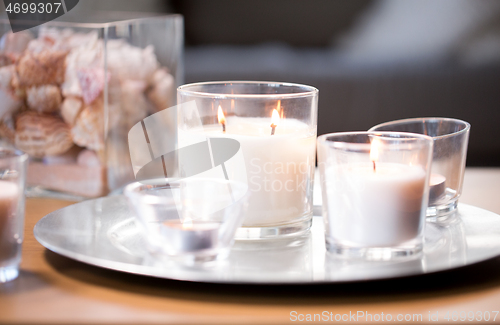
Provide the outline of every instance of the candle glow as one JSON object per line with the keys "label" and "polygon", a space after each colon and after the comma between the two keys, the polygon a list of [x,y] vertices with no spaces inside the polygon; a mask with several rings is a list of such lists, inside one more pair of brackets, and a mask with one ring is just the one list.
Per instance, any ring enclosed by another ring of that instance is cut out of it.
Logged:
{"label": "candle glow", "polygon": [[225,126],[226,121],[225,116],[220,105],[219,104],[218,111],[218,121],[222,126],[224,134],[226,130],[226,124]]}
{"label": "candle glow", "polygon": [[193,228],[193,223],[191,218],[187,217],[185,217],[182,223],[182,227],[183,229],[187,229],[188,230]]}
{"label": "candle glow", "polygon": [[379,148],[381,144],[379,139],[374,137],[371,143],[370,156],[370,160],[371,160],[373,164],[373,169],[375,173],[376,170],[376,161],[378,160],[379,154]]}
{"label": "candle glow", "polygon": [[[278,126],[280,119],[280,117],[277,109],[274,109],[272,115],[271,119],[272,123],[271,124],[272,130],[271,135],[274,135],[276,126]],[[279,108],[279,103],[278,106]]]}

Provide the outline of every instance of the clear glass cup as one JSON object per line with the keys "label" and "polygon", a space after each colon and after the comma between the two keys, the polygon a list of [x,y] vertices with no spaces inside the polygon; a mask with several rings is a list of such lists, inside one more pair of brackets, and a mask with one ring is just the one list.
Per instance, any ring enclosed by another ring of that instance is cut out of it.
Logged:
{"label": "clear glass cup", "polygon": [[[310,228],[313,212],[312,200],[315,165],[315,143],[317,131],[317,112],[318,90],[310,86],[295,84],[271,82],[229,81],[188,84],[179,87],[177,92],[178,106],[178,142],[180,148],[204,141],[219,138],[236,140],[238,152],[223,167],[222,173],[230,179],[235,179],[248,183],[251,194],[248,210],[242,226],[237,233],[237,239],[248,239],[274,238],[302,234]],[[180,170],[187,161],[180,156],[179,160]]]}
{"label": "clear glass cup", "polygon": [[425,216],[428,200],[428,184],[433,145],[432,138],[423,135],[393,132],[348,132],[327,134],[318,137],[318,156],[323,202],[323,216],[325,224],[325,236],[327,251],[333,255],[373,259],[386,259],[417,254],[422,250]]}
{"label": "clear glass cup", "polygon": [[241,225],[247,204],[248,188],[246,184],[228,180],[198,178],[189,178],[185,179],[158,179],[145,182],[135,182],[126,186],[124,192],[131,207],[135,212],[138,223],[147,239],[151,253],[174,257],[184,262],[201,262],[227,257],[237,228]]}
{"label": "clear glass cup", "polygon": [[457,208],[458,200],[461,194],[462,190],[470,128],[470,124],[462,120],[447,118],[413,118],[411,119],[398,120],[380,124],[371,128],[369,131],[391,131],[417,133],[427,135],[433,138],[434,144],[433,159],[431,171],[429,198],[429,205],[427,211],[427,215],[430,221],[442,220],[446,219]]}
{"label": "clear glass cup", "polygon": [[20,151],[6,148],[0,148],[0,283],[4,283],[17,278],[19,271],[19,266],[21,259],[21,251],[23,239],[24,223],[25,197],[24,193],[28,155]]}

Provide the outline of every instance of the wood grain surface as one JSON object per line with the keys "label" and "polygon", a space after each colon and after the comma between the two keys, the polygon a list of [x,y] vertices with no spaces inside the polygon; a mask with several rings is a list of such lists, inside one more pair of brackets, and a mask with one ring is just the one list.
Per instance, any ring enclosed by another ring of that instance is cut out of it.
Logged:
{"label": "wood grain surface", "polygon": [[[39,219],[50,212],[68,205],[73,202],[30,197],[27,201],[25,236],[20,277],[16,280],[0,286],[0,324],[15,324],[275,324],[304,323],[291,320],[291,312],[295,311],[299,315],[328,313],[345,314],[361,312],[375,314],[422,314],[422,320],[415,323],[428,323],[429,314],[439,313],[440,323],[451,323],[443,319],[446,312],[461,311],[470,312],[500,310],[500,258],[455,270],[429,275],[401,279],[338,285],[279,286],[217,285],[165,280],[131,275],[90,266],[58,255],[47,250],[33,238],[33,227]],[[500,213],[500,169],[468,169],[462,201]],[[500,322],[499,316],[495,322]]]}

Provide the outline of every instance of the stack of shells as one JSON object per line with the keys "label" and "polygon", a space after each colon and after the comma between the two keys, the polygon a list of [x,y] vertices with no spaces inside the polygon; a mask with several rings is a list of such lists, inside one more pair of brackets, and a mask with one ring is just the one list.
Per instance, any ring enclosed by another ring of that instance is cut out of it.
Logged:
{"label": "stack of shells", "polygon": [[[95,31],[87,33],[76,33],[70,29],[40,28],[38,37],[34,38],[29,32],[7,33],[0,41],[0,136],[9,140],[17,147],[44,164],[78,164],[82,166],[100,166],[105,169],[105,122],[109,131],[118,128],[128,131],[132,125],[149,115],[173,105],[175,80],[166,68],[160,66],[151,45],[143,49],[131,45],[122,39],[108,40],[106,45],[107,61],[107,71],[105,71],[105,44]],[[94,189],[88,193],[74,189],[74,184],[67,191],[91,197],[106,193],[104,188]],[[109,113],[106,118],[104,110],[105,102],[104,90],[108,83],[108,105]],[[124,163],[130,163],[127,156]]]}

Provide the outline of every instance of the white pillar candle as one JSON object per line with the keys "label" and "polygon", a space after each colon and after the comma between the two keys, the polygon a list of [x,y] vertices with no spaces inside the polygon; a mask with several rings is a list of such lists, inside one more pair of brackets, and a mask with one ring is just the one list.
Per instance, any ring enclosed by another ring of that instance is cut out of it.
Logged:
{"label": "white pillar candle", "polygon": [[329,217],[329,229],[331,236],[335,238],[342,244],[361,247],[386,247],[400,244],[417,237],[422,227],[422,216],[426,208],[422,196],[424,192],[426,174],[422,167],[391,163],[376,163],[376,170],[371,162],[346,165],[334,166],[325,169],[326,187],[329,188],[326,201]]}
{"label": "white pillar candle", "polygon": [[[312,203],[309,199],[308,193],[313,185],[313,176],[315,164],[316,128],[312,128],[299,120],[283,118],[275,128],[275,133],[271,135],[272,118],[240,117],[230,116],[225,118],[225,133],[221,124],[216,124],[188,130],[179,130],[179,144],[190,143],[189,138],[196,135],[204,134],[208,137],[227,137],[239,141],[243,155],[249,189],[251,193],[246,216],[242,226],[256,227],[283,224],[296,221],[310,216],[312,212]],[[237,175],[231,175],[232,170],[228,166],[227,171],[230,179],[237,179]]]}
{"label": "white pillar candle", "polygon": [[20,245],[14,237],[14,232],[12,228],[14,225],[15,210],[17,206],[17,202],[19,194],[19,190],[17,184],[7,181],[0,180],[0,263],[16,256]]}

